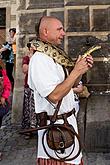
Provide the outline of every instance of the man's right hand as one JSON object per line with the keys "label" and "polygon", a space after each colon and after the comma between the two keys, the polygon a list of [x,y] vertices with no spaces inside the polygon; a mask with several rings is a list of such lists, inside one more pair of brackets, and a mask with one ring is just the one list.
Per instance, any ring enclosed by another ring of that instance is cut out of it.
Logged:
{"label": "man's right hand", "polygon": [[91,68],[92,68],[93,64],[93,57],[90,55],[85,58],[81,58],[81,56],[79,56],[77,60],[73,70],[77,72],[78,73],[80,74],[78,75],[81,75],[85,73]]}

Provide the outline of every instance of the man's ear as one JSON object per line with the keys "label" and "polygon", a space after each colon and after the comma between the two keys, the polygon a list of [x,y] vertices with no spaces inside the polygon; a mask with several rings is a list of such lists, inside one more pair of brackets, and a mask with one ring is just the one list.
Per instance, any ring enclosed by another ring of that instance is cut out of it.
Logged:
{"label": "man's ear", "polygon": [[44,28],[44,35],[47,36],[48,35],[48,31],[47,28]]}

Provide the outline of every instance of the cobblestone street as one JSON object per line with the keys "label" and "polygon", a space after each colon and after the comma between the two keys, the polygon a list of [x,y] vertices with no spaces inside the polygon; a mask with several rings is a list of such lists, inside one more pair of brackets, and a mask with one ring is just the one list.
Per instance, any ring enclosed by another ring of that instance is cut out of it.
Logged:
{"label": "cobblestone street", "polygon": [[[21,135],[19,134],[20,126],[18,125],[12,125],[11,122],[11,116],[9,112],[6,117],[4,119],[2,128],[0,130],[0,149],[3,153],[3,158],[1,162],[0,160],[0,165],[36,165],[36,135],[32,138],[28,140],[25,140],[23,135]],[[91,153],[85,154],[84,152],[84,165],[110,165],[110,153]]]}
{"label": "cobblestone street", "polygon": [[1,162],[0,160],[0,165],[35,165],[36,151],[36,136],[29,140],[25,140],[23,135],[21,135],[19,134],[20,126],[11,125],[11,117],[10,112],[4,119],[2,128],[0,130],[0,149],[3,153],[3,158]]}

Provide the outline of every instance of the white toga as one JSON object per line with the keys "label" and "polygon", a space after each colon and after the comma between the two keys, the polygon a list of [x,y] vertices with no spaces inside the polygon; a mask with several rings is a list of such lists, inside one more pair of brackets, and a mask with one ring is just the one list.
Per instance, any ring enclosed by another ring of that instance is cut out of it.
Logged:
{"label": "white toga", "polygon": [[[40,52],[36,52],[31,58],[29,65],[28,80],[29,87],[33,89],[34,90],[35,108],[36,113],[41,113],[39,112],[45,111],[49,114],[47,115],[52,115],[54,112],[55,111],[52,106],[45,98],[47,96],[55,89],[55,87],[63,81],[65,76],[64,73],[62,66],[54,62],[54,60],[50,57]],[[71,91],[64,97],[61,105],[60,110],[58,114],[66,113],[70,111],[75,107],[73,90],[69,90]],[[48,159],[48,157],[44,151],[42,144],[42,138],[43,130],[39,131],[38,132],[38,158],[44,158]],[[77,124],[76,119],[73,114],[72,116],[68,117],[68,122],[73,125],[75,130],[77,131]],[[68,161],[67,163],[76,164],[80,164],[81,159],[82,157],[82,153],[80,153],[80,154],[76,159],[72,161]],[[75,151],[73,154],[76,152],[77,152],[78,148],[77,139],[74,152]],[[54,151],[48,149],[50,154],[53,155],[54,155]],[[62,120],[61,120],[56,121],[61,124]],[[67,148],[67,153],[69,152]]]}

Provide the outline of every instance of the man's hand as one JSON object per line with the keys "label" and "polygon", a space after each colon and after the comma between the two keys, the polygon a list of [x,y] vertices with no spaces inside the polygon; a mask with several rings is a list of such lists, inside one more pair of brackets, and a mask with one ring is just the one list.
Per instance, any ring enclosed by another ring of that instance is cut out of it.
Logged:
{"label": "man's hand", "polygon": [[86,58],[86,60],[88,63],[88,67],[92,68],[93,64],[93,57],[90,55],[89,54]]}
{"label": "man's hand", "polygon": [[88,57],[82,58],[79,56],[79,58],[78,58],[74,68],[75,69],[72,69],[81,75],[87,72],[93,65],[93,57],[90,55],[86,56]]}

